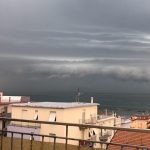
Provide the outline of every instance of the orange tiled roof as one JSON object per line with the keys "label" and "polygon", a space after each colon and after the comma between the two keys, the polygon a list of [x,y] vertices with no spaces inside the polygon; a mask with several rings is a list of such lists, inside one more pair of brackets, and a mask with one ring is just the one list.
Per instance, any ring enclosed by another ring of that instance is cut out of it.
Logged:
{"label": "orange tiled roof", "polygon": [[[112,143],[127,144],[133,145],[144,146],[148,148],[150,148],[150,133],[138,132],[125,131],[121,131],[117,130],[115,134],[111,141]],[[119,146],[109,145],[108,146],[108,150],[120,150],[121,148]],[[135,150],[135,148],[125,147],[127,148],[123,148],[123,150]]]}
{"label": "orange tiled roof", "polygon": [[131,117],[131,119],[132,121],[137,120],[149,120],[150,118],[150,114],[148,115],[136,115]]}

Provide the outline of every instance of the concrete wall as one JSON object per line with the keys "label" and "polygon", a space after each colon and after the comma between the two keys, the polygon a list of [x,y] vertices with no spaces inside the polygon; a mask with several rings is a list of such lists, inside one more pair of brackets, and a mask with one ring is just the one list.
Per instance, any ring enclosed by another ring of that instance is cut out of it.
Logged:
{"label": "concrete wall", "polygon": [[[40,133],[40,128],[34,128],[36,127],[31,128],[30,126],[30,128],[24,127],[14,126],[10,125],[8,126],[7,127],[7,131],[21,132],[20,133],[22,132],[27,133],[41,134]],[[30,135],[26,135],[24,134],[23,138],[26,139],[31,139],[31,136]],[[21,134],[13,134],[13,136],[17,138],[21,138]],[[33,140],[39,141],[41,137],[37,136],[32,137],[35,139]],[[8,135],[6,136],[11,137],[11,134],[9,133],[6,134]]]}

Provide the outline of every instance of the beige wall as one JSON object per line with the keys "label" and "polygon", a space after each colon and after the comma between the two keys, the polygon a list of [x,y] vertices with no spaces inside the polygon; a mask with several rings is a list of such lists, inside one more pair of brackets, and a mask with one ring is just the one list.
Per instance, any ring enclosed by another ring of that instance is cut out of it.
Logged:
{"label": "beige wall", "polygon": [[93,106],[83,107],[75,108],[59,109],[43,108],[24,107],[18,107],[12,106],[12,118],[21,119],[22,119],[22,110],[26,110],[27,119],[32,120],[33,120],[35,113],[36,110],[38,110],[38,120],[44,121],[48,121],[49,117],[50,111],[55,111],[56,113],[56,118],[57,122],[75,123],[79,123],[80,120],[82,120],[82,113],[85,112],[85,120],[89,120],[91,116],[91,115],[96,117],[97,115],[97,106]]}
{"label": "beige wall", "polygon": [[78,122],[82,120],[82,113],[85,112],[85,120],[89,120],[91,115],[93,115],[97,116],[97,106],[89,106],[87,107],[72,108],[65,109],[64,112],[64,118],[63,122],[72,123],[80,123]]}
{"label": "beige wall", "polygon": [[[85,120],[86,122],[86,120],[90,120],[91,115],[95,116],[93,115],[97,116],[97,106],[89,106],[87,107],[83,107],[75,108],[65,109],[64,112],[64,122],[71,123],[81,123],[82,121],[83,120],[84,120],[82,117],[83,117],[83,113],[85,113]],[[85,135],[86,130],[87,130],[89,129],[84,130],[80,130],[79,127],[69,127],[68,137],[69,136],[71,138],[86,139],[87,139]],[[78,142],[70,141],[71,144],[77,143]]]}
{"label": "beige wall", "polygon": [[62,122],[63,120],[63,109],[56,109],[40,108],[24,107],[18,107],[12,106],[12,118],[21,119],[22,119],[22,110],[26,110],[27,112],[26,111],[27,115],[27,118],[25,119],[32,120],[33,120],[35,113],[36,110],[38,110],[38,120],[43,121],[48,121],[49,117],[50,111],[56,111],[57,113],[57,121]]}
{"label": "beige wall", "polygon": [[135,121],[131,121],[131,126],[129,127],[133,128],[137,128],[146,129],[147,128],[147,124],[148,120],[133,120]]}
{"label": "beige wall", "polygon": [[[34,116],[36,110],[38,110],[38,120],[43,121],[48,121],[49,117],[50,111],[55,111],[56,113],[56,120],[57,122],[74,123],[79,123],[80,120],[82,120],[83,112],[85,112],[85,120],[89,120],[91,116],[91,115],[96,117],[97,115],[97,106],[90,106],[74,108],[59,109],[43,108],[24,107],[18,107],[12,106],[12,118],[21,119],[23,119],[22,116],[22,110],[26,110],[26,114],[24,120],[26,117],[26,119],[33,120]],[[64,126],[50,125],[45,125],[43,124],[41,125],[40,134],[45,134],[49,135],[51,132],[52,134],[54,133],[58,136],[65,136],[66,132],[65,128]],[[73,138],[86,138],[88,137],[83,135],[85,131],[79,129],[79,127],[69,127],[68,136],[68,137]],[[68,142],[71,144],[75,144],[77,142],[72,141]],[[57,142],[63,143],[61,142],[65,140],[57,140]],[[49,137],[45,140],[50,141]],[[87,131],[86,130],[88,136],[88,129]]]}
{"label": "beige wall", "polygon": [[2,121],[0,119],[0,130],[2,130]]}
{"label": "beige wall", "polygon": [[115,121],[115,117],[107,117],[109,118],[99,120],[99,122],[98,122],[100,126],[114,126]]}

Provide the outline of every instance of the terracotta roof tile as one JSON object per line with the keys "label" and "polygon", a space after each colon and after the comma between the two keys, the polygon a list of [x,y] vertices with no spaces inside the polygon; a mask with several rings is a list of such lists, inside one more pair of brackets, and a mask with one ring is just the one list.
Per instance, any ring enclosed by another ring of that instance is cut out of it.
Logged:
{"label": "terracotta roof tile", "polygon": [[[144,146],[150,149],[150,133],[138,132],[125,131],[121,131],[117,130],[115,134],[111,141],[113,143],[128,144],[133,145]],[[119,150],[121,149],[120,146],[108,145],[108,150]],[[123,150],[135,150],[135,148],[125,147],[127,148],[123,148]]]}

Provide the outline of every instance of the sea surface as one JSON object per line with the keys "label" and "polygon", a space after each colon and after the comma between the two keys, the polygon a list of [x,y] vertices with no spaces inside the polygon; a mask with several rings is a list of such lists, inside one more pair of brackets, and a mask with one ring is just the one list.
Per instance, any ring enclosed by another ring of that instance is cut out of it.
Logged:
{"label": "sea surface", "polygon": [[[149,113],[150,111],[150,94],[144,93],[141,94],[137,93],[108,93],[90,92],[81,92],[80,97],[80,102],[90,102],[90,97],[94,97],[94,102],[100,104],[100,110],[104,112],[107,108],[108,113],[109,112],[115,111],[118,115],[128,116],[136,114],[140,114]],[[76,100],[76,94],[72,92],[56,92],[58,93],[52,92],[54,93],[50,93],[42,95],[31,95],[32,102],[33,101],[47,101],[68,102],[75,102]]]}

